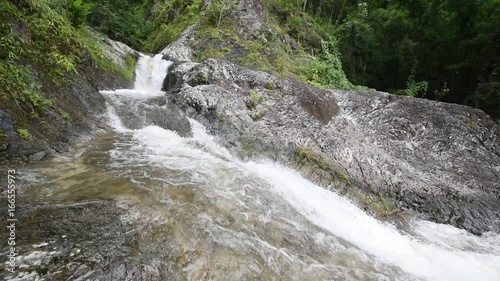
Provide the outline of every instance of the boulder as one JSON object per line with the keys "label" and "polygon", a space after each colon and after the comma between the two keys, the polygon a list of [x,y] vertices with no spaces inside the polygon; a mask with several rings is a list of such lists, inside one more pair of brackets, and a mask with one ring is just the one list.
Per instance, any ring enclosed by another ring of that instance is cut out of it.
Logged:
{"label": "boulder", "polygon": [[200,121],[229,148],[244,157],[271,157],[301,171],[306,176],[325,187],[346,195],[361,207],[382,217],[408,210],[425,219],[453,225],[477,234],[497,229],[500,218],[500,127],[482,111],[464,106],[437,102],[373,91],[341,91],[320,89],[291,80],[281,80],[268,73],[243,68],[226,61],[210,59],[201,63],[178,63],[172,66],[165,83],[169,99],[185,111],[187,115]]}

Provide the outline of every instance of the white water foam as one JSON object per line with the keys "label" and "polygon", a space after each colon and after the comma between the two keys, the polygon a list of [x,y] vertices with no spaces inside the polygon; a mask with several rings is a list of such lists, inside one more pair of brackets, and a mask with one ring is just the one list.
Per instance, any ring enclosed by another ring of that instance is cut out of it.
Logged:
{"label": "white water foam", "polygon": [[114,94],[134,98],[149,97],[160,96],[165,93],[161,91],[163,84],[163,82],[167,74],[169,68],[172,62],[163,59],[161,53],[152,57],[142,55],[137,62],[135,73],[134,89],[123,89],[108,91],[99,91],[103,94],[113,95]]}
{"label": "white water foam", "polygon": [[[383,223],[368,215],[347,200],[310,182],[295,171],[271,162],[243,162],[232,157],[228,151],[217,144],[216,140],[207,134],[201,124],[192,120],[193,138],[182,138],[175,133],[156,126],[149,126],[136,130],[125,129],[118,117],[111,108],[109,114],[113,125],[118,132],[128,132],[133,134],[138,146],[137,153],[145,153],[152,162],[175,170],[198,171],[215,174],[220,166],[236,168],[243,174],[258,178],[268,183],[270,191],[277,194],[312,223],[349,242],[368,254],[374,256],[381,262],[397,266],[408,273],[430,280],[448,281],[463,280],[500,281],[500,248],[498,235],[490,234],[484,237],[476,237],[453,227],[418,221],[413,223],[413,231],[418,235],[414,236],[402,234],[390,224]],[[161,88],[160,77],[168,67],[155,56],[155,58],[141,58],[138,64],[138,72],[135,90],[126,92],[112,91],[113,95],[123,93],[137,97],[156,95]],[[150,73],[151,77],[145,77]]]}
{"label": "white water foam", "polygon": [[[470,251],[465,251],[457,248],[442,247],[438,244],[450,244],[464,238],[462,232],[455,228],[447,226],[454,231],[449,231],[447,236],[442,237],[434,236],[435,243],[431,244],[423,243],[412,237],[403,235],[392,226],[378,221],[335,193],[326,190],[308,181],[296,172],[272,163],[261,163],[249,162],[243,164],[245,168],[252,170],[259,176],[267,180],[278,193],[313,223],[350,242],[367,252],[377,257],[383,262],[399,266],[404,270],[415,275],[424,277],[430,280],[483,280],[500,281],[500,256],[493,254],[483,254]],[[434,223],[427,222],[420,225],[420,230],[424,231],[436,227]],[[481,238],[475,238],[482,243],[488,243],[491,237]],[[500,250],[500,245],[496,245],[496,251]]]}
{"label": "white water foam", "polygon": [[[151,160],[172,169],[196,170],[209,172],[222,164],[238,168],[242,173],[262,179],[269,183],[272,191],[278,194],[306,218],[314,224],[348,241],[367,253],[377,257],[381,262],[397,266],[410,274],[431,280],[448,281],[469,280],[496,281],[500,280],[500,245],[495,244],[500,237],[492,234],[486,237],[479,237],[468,234],[462,230],[429,222],[415,222],[415,230],[426,234],[428,241],[422,241],[416,237],[401,234],[396,228],[389,224],[383,223],[368,215],[347,200],[334,193],[317,186],[303,177],[297,172],[274,163],[244,162],[235,159],[210,136],[203,129],[203,125],[191,120],[194,130],[192,138],[182,138],[175,133],[156,126],[150,126],[134,131],[134,136],[147,151]],[[482,245],[489,250],[485,252],[473,245]],[[446,229],[446,236],[437,234]],[[464,243],[472,247],[463,247]]]}

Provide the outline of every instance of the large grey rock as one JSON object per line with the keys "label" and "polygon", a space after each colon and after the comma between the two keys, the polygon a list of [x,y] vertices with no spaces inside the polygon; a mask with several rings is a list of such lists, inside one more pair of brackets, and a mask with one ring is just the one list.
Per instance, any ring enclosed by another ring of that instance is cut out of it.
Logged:
{"label": "large grey rock", "polygon": [[[225,61],[209,60],[201,63],[179,63],[173,66],[165,82],[169,99],[181,107],[189,115],[205,124],[226,146],[239,152],[244,156],[267,155],[290,165],[298,150],[304,148],[315,153],[325,163],[322,169],[334,171],[360,192],[350,193],[362,198],[358,203],[370,210],[370,203],[363,199],[379,196],[387,199],[394,210],[412,210],[424,218],[438,222],[451,224],[475,233],[493,230],[500,220],[500,128],[484,112],[468,107],[388,94],[380,92],[358,92],[323,90],[289,80],[280,80],[268,73],[244,69]],[[312,179],[330,188],[333,183],[312,176]]]}
{"label": "large grey rock", "polygon": [[194,25],[187,28],[180,36],[177,40],[163,49],[160,53],[165,55],[165,58],[170,60],[177,61],[189,61],[193,59],[193,52],[189,45],[194,39]]}
{"label": "large grey rock", "polygon": [[127,55],[131,55],[137,59],[141,54],[137,51],[131,48],[125,44],[108,38],[103,36],[99,39],[102,43],[101,45],[103,49],[103,53],[106,57],[110,59],[116,64],[121,67],[126,68],[128,67],[125,59]]}

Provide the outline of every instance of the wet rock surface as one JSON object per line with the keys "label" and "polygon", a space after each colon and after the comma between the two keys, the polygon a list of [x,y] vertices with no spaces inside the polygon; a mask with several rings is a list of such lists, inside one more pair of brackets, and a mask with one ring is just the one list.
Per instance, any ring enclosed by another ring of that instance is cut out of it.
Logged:
{"label": "wet rock surface", "polygon": [[[53,81],[46,81],[43,75],[33,68],[33,79],[41,84],[46,98],[54,100],[54,106],[30,112],[30,110],[22,110],[17,104],[10,104],[0,105],[0,164],[7,163],[20,163],[52,157],[68,150],[71,144],[84,140],[90,139],[94,130],[107,127],[105,99],[97,92],[100,90],[132,87],[132,82],[115,73],[104,71],[95,64],[87,52],[78,66],[78,73],[66,73],[65,82],[60,85],[55,85]],[[107,39],[106,43],[113,44],[106,48],[106,55],[115,60],[123,60],[129,50],[122,44]],[[18,129],[24,129],[30,133],[28,137],[21,136]],[[39,157],[42,153],[45,157]]]}
{"label": "wet rock surface", "polygon": [[141,129],[147,126],[152,125],[158,126],[165,129],[177,132],[181,136],[185,137],[191,135],[191,130],[189,122],[181,110],[162,96],[145,99],[135,99],[128,97],[120,97],[120,95],[115,95],[108,100],[113,106],[114,110],[122,117],[121,121],[126,128],[131,129]]}
{"label": "wet rock surface", "polygon": [[[157,268],[145,264],[142,260],[130,257],[135,255],[137,232],[133,232],[133,225],[124,223],[122,217],[128,212],[123,208],[118,207],[115,202],[102,200],[73,203],[47,204],[40,205],[36,200],[30,205],[19,205],[18,221],[21,221],[16,230],[18,254],[16,260],[17,267],[15,275],[11,275],[7,272],[3,272],[0,276],[14,278],[18,280],[39,280],[42,276],[44,280],[162,280]],[[6,253],[0,262],[5,263]]]}
{"label": "wet rock surface", "polygon": [[173,65],[165,81],[164,87],[168,92],[168,98],[192,117],[204,123],[226,146],[242,153],[243,157],[264,155],[289,164],[304,172],[305,165],[297,165],[297,151],[304,148],[316,156],[304,156],[319,163],[317,168],[333,176],[328,177],[309,174],[310,178],[328,188],[332,188],[333,180],[341,177],[345,192],[367,210],[372,210],[371,199],[375,198],[385,208],[384,213],[396,213],[406,210],[415,211],[423,218],[456,226],[477,234],[494,230],[500,219],[500,128],[482,111],[459,105],[448,104],[372,91],[362,92],[336,91],[319,89],[290,80],[280,80],[267,73],[241,68],[229,62],[216,60],[208,60],[201,63],[178,63]]}

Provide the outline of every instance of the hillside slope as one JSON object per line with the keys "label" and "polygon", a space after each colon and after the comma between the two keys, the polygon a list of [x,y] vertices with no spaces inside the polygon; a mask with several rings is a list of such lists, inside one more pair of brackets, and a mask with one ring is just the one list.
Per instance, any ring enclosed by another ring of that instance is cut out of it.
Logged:
{"label": "hillside slope", "polygon": [[62,2],[26,0],[27,1],[3,1],[0,5],[0,70],[0,163],[41,159],[65,150],[70,142],[77,140],[90,132],[98,124],[104,125],[101,115],[105,112],[105,102],[97,89],[124,87],[131,84],[135,62],[134,51],[123,46],[122,53],[114,50],[117,45],[83,26],[75,25],[70,2]]}

